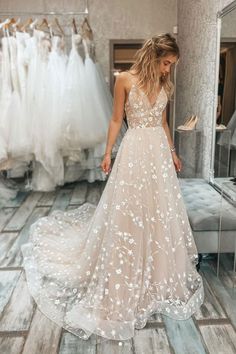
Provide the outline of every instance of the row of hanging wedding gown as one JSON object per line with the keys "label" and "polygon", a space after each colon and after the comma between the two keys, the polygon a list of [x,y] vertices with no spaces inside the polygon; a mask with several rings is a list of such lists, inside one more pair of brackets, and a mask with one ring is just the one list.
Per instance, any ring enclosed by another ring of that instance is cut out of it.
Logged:
{"label": "row of hanging wedding gown", "polygon": [[[79,34],[72,34],[71,40],[72,46],[68,57],[66,53],[64,39],[58,36],[51,37],[46,33],[35,29],[32,36],[24,32],[16,32],[15,36],[6,35],[2,40],[1,66],[0,123],[0,162],[10,158],[14,161],[24,163],[33,160],[34,165],[31,185],[34,190],[53,190],[55,186],[76,180],[85,179],[91,182],[97,179],[104,180],[105,176],[100,168],[101,158],[104,153],[107,131],[112,112],[112,98],[98,64],[91,59],[90,54],[92,43],[89,39],[82,39]],[[124,124],[114,152],[116,152],[125,131]],[[82,45],[85,58],[83,59],[79,53]]]}

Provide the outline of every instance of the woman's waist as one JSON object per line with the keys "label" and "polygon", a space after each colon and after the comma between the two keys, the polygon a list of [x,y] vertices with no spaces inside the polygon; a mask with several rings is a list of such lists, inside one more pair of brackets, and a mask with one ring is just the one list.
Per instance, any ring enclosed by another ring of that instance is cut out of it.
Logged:
{"label": "woman's waist", "polygon": [[139,126],[133,127],[128,127],[125,136],[144,136],[151,137],[162,136],[164,132],[164,129],[162,125],[157,125],[159,126],[146,127],[148,126],[143,127]]}
{"label": "woman's waist", "polygon": [[129,124],[128,122],[128,129],[137,129],[152,130],[158,130],[163,127],[161,123],[159,124],[152,125],[142,124],[137,124],[139,125],[133,124]]}
{"label": "woman's waist", "polygon": [[149,128],[158,128],[162,127],[162,116],[156,116],[154,117],[150,115],[151,116],[137,117],[127,117],[128,127],[132,129]]}

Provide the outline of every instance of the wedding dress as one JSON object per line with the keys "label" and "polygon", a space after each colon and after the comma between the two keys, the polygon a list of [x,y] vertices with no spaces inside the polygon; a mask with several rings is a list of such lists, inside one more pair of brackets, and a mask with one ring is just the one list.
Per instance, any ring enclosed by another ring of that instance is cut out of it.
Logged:
{"label": "wedding dress", "polygon": [[67,58],[64,52],[64,40],[57,36],[51,38],[51,50],[49,54],[46,69],[45,76],[47,83],[44,87],[45,94],[43,108],[45,113],[41,120],[45,129],[41,133],[43,140],[41,141],[40,152],[40,159],[38,155],[38,160],[42,164],[54,183],[54,186],[64,184],[64,166],[63,157],[60,150],[61,127],[62,121],[62,111],[64,94],[65,74]]}
{"label": "wedding dress", "polygon": [[64,90],[66,74],[66,67],[68,58],[65,52],[65,45],[64,38],[57,36],[53,36],[51,40],[52,44],[51,50],[48,57],[47,76],[46,99],[45,101],[47,114],[51,118],[48,120],[47,139],[51,139],[50,145],[45,150],[51,150],[57,151],[60,149],[61,129],[63,114],[62,112],[64,107]]}
{"label": "wedding dress", "polygon": [[[51,142],[54,142],[54,136],[51,136],[52,140],[48,140],[48,131],[46,127],[50,128],[51,113],[48,104],[48,61],[51,48],[51,41],[48,34],[42,31],[34,29],[32,40],[29,42],[28,51],[29,58],[28,91],[28,112],[31,123],[31,128],[32,148],[35,158],[31,186],[32,189],[46,191],[54,190],[58,182],[61,182],[63,171],[63,165],[62,158],[58,159],[58,163],[57,168],[54,173],[53,167],[55,156]],[[58,173],[58,171],[62,171],[62,173]]]}
{"label": "wedding dress", "polygon": [[0,162],[6,160],[8,157],[8,147],[9,137],[10,123],[8,119],[8,112],[11,100],[12,92],[11,74],[10,65],[10,60],[8,36],[4,36],[1,41],[2,47],[1,80],[0,106],[0,113],[1,111],[0,118]]}
{"label": "wedding dress", "polygon": [[[90,57],[91,49],[93,46],[93,42],[87,39],[82,39],[81,35],[72,34],[72,49],[70,55],[67,69],[64,99],[63,104],[65,108],[65,114],[64,127],[61,141],[63,154],[66,157],[65,162],[65,172],[64,181],[69,182],[81,180],[86,180],[90,182],[97,180],[105,180],[106,176],[101,169],[100,166],[104,154],[106,142],[106,136],[112,112],[112,97],[101,73],[98,73],[97,66]],[[125,126],[123,125],[115,147],[113,157],[116,153],[126,130]],[[78,53],[82,42],[85,55],[85,62],[83,63],[82,58]]]}
{"label": "wedding dress", "polygon": [[95,64],[90,56],[90,48],[91,42],[87,39],[83,38],[83,43],[85,55],[84,71],[85,75],[85,81],[86,83],[85,88],[88,100],[92,102],[92,108],[91,113],[93,116],[93,120],[91,116],[92,125],[90,129],[96,125],[98,126],[96,130],[96,135],[101,136],[100,141],[104,142],[106,140],[107,130],[112,111],[111,112],[109,101],[107,100],[106,93],[102,87],[100,82],[100,78],[96,68]]}
{"label": "wedding dress", "polygon": [[[83,127],[87,127],[87,113],[89,110],[91,105],[87,104],[84,92],[84,66],[82,58],[78,51],[78,47],[81,42],[81,36],[78,34],[72,34],[72,47],[69,56],[66,71],[66,75],[64,97],[64,110],[63,114],[64,116],[62,124],[62,129],[61,148],[65,156],[72,156],[72,159],[78,161],[84,156],[80,154],[83,147],[84,147],[82,143],[85,138],[87,131],[85,132]],[[94,134],[94,131],[90,131],[89,134]]]}
{"label": "wedding dress", "polygon": [[[113,100],[98,63],[94,63],[92,59],[95,56],[94,51],[94,42],[84,37],[82,41],[85,55],[85,63],[83,69],[85,77],[85,82],[86,84],[85,89],[88,96],[87,101],[91,103],[93,117],[95,118],[93,125],[88,129],[95,135],[92,139],[94,147],[85,150],[81,150],[81,156],[79,164],[76,166],[69,160],[69,165],[65,170],[65,181],[82,180],[86,180],[93,183],[96,180],[105,180],[106,176],[103,172],[100,167],[103,157],[106,145],[106,136],[108,129],[110,119],[112,115],[112,110]],[[124,122],[123,123],[115,145],[114,144],[112,157],[115,157],[123,137],[127,129]],[[104,137],[102,142],[95,145],[98,127],[104,129]],[[87,108],[85,107],[84,117],[87,117]],[[101,112],[100,119],[98,114],[99,110]]]}
{"label": "wedding dress", "polygon": [[[103,123],[106,129],[108,129],[109,122],[112,115],[113,103],[113,99],[107,84],[105,81],[104,76],[101,69],[100,64],[97,62],[94,63],[91,57],[95,57],[95,46],[93,42],[88,38],[83,38],[83,44],[86,57],[85,62],[85,70],[88,78],[90,77],[91,84],[95,91],[95,95],[99,103],[102,107],[103,111],[102,118],[103,116]],[[125,123],[123,122],[120,132],[117,138],[115,146],[113,148],[113,154],[117,152],[120,145],[122,139],[127,129]],[[99,156],[99,152],[95,152],[95,156]],[[103,142],[105,143],[106,138]]]}
{"label": "wedding dress", "polygon": [[47,98],[48,76],[47,77],[48,71],[48,60],[49,54],[51,47],[51,42],[48,34],[42,31],[34,30],[34,34],[36,41],[37,51],[36,82],[34,83],[35,87],[34,107],[34,111],[32,125],[33,123],[33,128],[31,133],[33,138],[33,151],[35,156],[35,160],[40,162],[44,166],[46,170],[48,170],[47,157],[45,150],[45,146],[47,135],[45,127],[49,126],[48,125],[49,117],[47,109],[45,106],[45,102]]}
{"label": "wedding dress", "polygon": [[30,150],[29,127],[28,118],[26,112],[26,76],[27,74],[24,60],[25,42],[29,36],[27,33],[16,32],[16,37],[9,37],[9,41],[11,58],[11,68],[13,92],[12,93],[11,100],[8,112],[8,118],[11,123],[10,128],[8,149],[10,156],[21,161],[26,161],[28,162],[33,158]]}
{"label": "wedding dress", "polygon": [[47,191],[54,190],[56,185],[53,174],[51,172],[47,157],[48,156],[45,152],[46,136],[47,132],[45,127],[48,127],[49,115],[45,108],[46,97],[48,99],[46,90],[48,87],[48,60],[51,44],[48,35],[42,31],[34,29],[32,37],[26,38],[24,57],[27,70],[26,85],[26,114],[28,121],[28,129],[30,146],[30,150],[35,156],[36,161],[33,162],[33,173],[30,187],[34,190]]}
{"label": "wedding dress", "polygon": [[25,61],[27,69],[26,86],[26,114],[29,119],[28,123],[29,127],[29,136],[31,151],[33,151],[34,137],[34,122],[36,111],[35,103],[36,99],[37,91],[37,77],[38,77],[37,73],[39,65],[39,62],[37,46],[36,30],[34,30],[33,35],[26,39],[26,45],[24,53]]}
{"label": "wedding dress", "polygon": [[30,291],[41,311],[60,326],[86,340],[92,333],[107,339],[124,340],[133,337],[135,328],[143,328],[151,314],[160,313],[181,320],[187,319],[199,308],[203,301],[203,286],[201,276],[196,272],[197,252],[186,212],[166,135],[162,125],[162,113],[167,103],[167,97],[163,87],[153,107],[147,97],[134,83],[125,106],[129,127],[120,146],[115,162],[103,193],[97,207],[87,202],[77,209],[66,212],[57,211],[39,220],[32,226],[28,243],[22,246],[25,270]]}

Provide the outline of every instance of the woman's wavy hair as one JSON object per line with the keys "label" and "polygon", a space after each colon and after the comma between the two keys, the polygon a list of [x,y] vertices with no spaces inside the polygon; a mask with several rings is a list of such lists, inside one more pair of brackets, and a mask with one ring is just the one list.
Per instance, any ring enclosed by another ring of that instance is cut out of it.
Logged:
{"label": "woman's wavy hair", "polygon": [[163,85],[167,95],[169,99],[173,92],[174,85],[170,80],[170,75],[160,76],[159,65],[157,65],[160,61],[160,59],[166,56],[171,55],[175,56],[179,59],[180,54],[179,52],[179,48],[174,37],[171,34],[167,33],[165,34],[157,35],[145,41],[141,49],[136,52],[135,61],[130,70],[138,77],[138,86],[148,95],[155,95],[158,85]]}

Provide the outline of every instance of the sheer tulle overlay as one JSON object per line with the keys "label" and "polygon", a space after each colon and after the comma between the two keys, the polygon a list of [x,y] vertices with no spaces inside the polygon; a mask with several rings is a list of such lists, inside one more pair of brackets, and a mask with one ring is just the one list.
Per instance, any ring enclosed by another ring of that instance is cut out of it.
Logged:
{"label": "sheer tulle overlay", "polygon": [[143,328],[152,313],[160,313],[178,320],[188,319],[202,304],[204,295],[202,279],[195,269],[197,261],[197,252],[181,194],[167,139],[161,124],[162,114],[168,100],[163,88],[160,93],[154,106],[151,106],[145,94],[133,84],[126,106],[126,110],[129,127],[121,144],[109,178],[97,207],[87,203],[75,210],[66,212],[57,211],[48,217],[42,218],[32,226],[29,244],[23,245],[24,265],[30,291],[42,312],[59,325],[86,340],[92,333],[107,339],[125,340],[133,337],[135,328]]}

